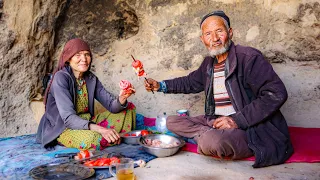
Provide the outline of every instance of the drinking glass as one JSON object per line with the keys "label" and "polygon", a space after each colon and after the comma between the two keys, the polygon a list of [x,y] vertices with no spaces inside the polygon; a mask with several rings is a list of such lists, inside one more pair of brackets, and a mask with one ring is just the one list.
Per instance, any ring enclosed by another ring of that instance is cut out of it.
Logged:
{"label": "drinking glass", "polygon": [[[135,178],[134,171],[134,160],[130,158],[120,158],[120,162],[118,163],[111,164],[109,168],[109,172],[115,177],[117,177],[117,180],[134,180]],[[113,172],[112,167],[115,166],[116,168],[116,173]]]}

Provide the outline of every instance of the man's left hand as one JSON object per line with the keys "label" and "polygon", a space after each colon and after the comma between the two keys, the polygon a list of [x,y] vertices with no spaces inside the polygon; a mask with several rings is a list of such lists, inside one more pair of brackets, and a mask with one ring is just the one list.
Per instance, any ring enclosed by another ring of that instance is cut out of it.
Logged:
{"label": "man's left hand", "polygon": [[235,121],[234,121],[232,117],[226,116],[222,116],[218,118],[214,121],[213,126],[214,128],[219,129],[234,129],[238,128],[238,126]]}

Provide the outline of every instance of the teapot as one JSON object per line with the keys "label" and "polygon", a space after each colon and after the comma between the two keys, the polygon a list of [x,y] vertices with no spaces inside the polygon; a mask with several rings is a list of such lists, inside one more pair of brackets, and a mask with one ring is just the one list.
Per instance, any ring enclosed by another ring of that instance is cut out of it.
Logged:
{"label": "teapot", "polygon": [[157,116],[156,121],[156,128],[158,132],[164,133],[168,132],[168,130],[166,124],[167,117],[166,112],[163,112],[163,114]]}

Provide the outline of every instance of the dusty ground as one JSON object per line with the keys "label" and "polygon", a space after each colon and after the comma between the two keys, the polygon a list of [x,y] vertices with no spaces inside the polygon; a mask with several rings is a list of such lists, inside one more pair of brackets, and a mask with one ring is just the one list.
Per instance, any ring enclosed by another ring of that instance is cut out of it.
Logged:
{"label": "dusty ground", "polygon": [[[164,158],[158,158],[148,162],[146,167],[142,168],[135,168],[134,171],[138,180],[214,180],[226,180],[230,179],[247,180],[252,177],[256,180],[271,180],[275,179],[288,180],[300,180],[304,179],[311,180],[320,180],[320,163],[291,163],[256,169],[252,168],[253,161],[223,161],[214,159],[211,157],[204,156],[188,152],[182,151],[173,156]],[[117,178],[112,178],[109,180],[114,180]]]}

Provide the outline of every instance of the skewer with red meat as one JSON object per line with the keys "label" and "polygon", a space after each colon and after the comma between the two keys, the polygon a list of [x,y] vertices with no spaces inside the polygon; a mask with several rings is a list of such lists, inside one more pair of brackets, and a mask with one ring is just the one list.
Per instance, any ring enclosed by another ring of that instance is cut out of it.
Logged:
{"label": "skewer with red meat", "polygon": [[132,62],[132,66],[136,74],[137,74],[138,78],[141,77],[146,77],[147,74],[146,73],[144,70],[142,62],[139,60],[134,59],[133,55],[132,57],[134,61]]}
{"label": "skewer with red meat", "polygon": [[[143,77],[145,78],[146,82],[148,82],[146,78],[147,75],[143,68],[143,65],[141,61],[140,60],[136,60],[131,54],[132,60],[133,58],[132,66],[134,70],[138,77],[138,78]],[[154,94],[153,90],[151,90],[153,94]]]}

